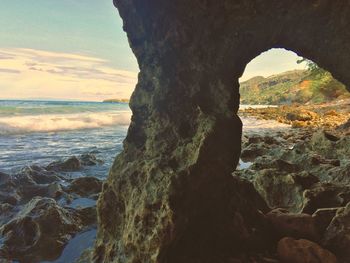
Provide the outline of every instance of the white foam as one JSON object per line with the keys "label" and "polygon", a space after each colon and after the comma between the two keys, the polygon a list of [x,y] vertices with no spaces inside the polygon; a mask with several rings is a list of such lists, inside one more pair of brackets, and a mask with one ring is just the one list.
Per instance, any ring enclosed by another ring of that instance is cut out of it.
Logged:
{"label": "white foam", "polygon": [[243,131],[248,132],[257,132],[257,133],[261,132],[265,132],[283,130],[289,129],[291,126],[287,124],[280,123],[274,120],[262,120],[252,117],[241,117],[243,124]]}
{"label": "white foam", "polygon": [[106,126],[121,125],[129,125],[131,117],[131,112],[127,111],[123,111],[121,112],[108,112],[72,114],[57,114],[37,115],[27,116],[5,117],[0,117],[0,135],[20,134],[38,132],[51,132],[84,129],[92,129]]}

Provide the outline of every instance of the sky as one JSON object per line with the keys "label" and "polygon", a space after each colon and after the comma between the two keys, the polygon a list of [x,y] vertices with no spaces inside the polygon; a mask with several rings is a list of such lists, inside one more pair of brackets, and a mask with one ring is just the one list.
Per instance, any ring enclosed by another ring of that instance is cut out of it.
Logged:
{"label": "sky", "polygon": [[240,79],[240,81],[244,81],[256,76],[260,76],[267,77],[276,74],[291,70],[298,69],[306,69],[306,63],[302,63],[298,64],[297,61],[302,58],[293,52],[278,48],[280,49],[271,49],[268,51],[261,54],[254,59],[249,63],[247,65],[245,69],[244,73]]}
{"label": "sky", "polygon": [[[126,35],[122,28],[122,21],[111,0],[0,0],[0,99],[54,99],[100,101],[104,99],[115,98],[129,98],[137,82],[138,65],[129,45]],[[247,65],[246,71],[241,81],[257,75],[267,76],[288,70],[305,67],[296,63],[297,58],[296,54],[278,50],[273,50],[260,56]]]}

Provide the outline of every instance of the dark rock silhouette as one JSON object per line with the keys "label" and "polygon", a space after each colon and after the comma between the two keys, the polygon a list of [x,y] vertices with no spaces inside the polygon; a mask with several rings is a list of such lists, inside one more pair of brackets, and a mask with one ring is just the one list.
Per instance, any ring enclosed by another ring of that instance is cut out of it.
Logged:
{"label": "dark rock silhouette", "polygon": [[350,30],[350,6],[347,1],[333,0],[312,1],[242,0],[237,1],[165,0],[138,1],[132,0],[114,0],[124,21],[124,27],[140,68],[139,81],[130,101],[133,116],[124,145],[124,151],[116,158],[98,203],[99,231],[93,259],[98,262],[182,262],[191,263],[232,262],[269,244],[267,235],[263,234],[265,227],[259,216],[260,205],[252,201],[251,192],[231,177],[240,157],[242,125],[237,113],[240,98],[238,79],[242,74],[247,63],[262,52],[274,47],[283,47],[312,60],[332,73],[334,77],[350,87]]}
{"label": "dark rock silhouette", "polygon": [[281,261],[285,263],[297,263],[295,262],[302,263],[337,263],[337,259],[334,254],[327,250],[322,248],[317,244],[308,240],[303,239],[297,240],[287,237],[285,237],[279,241],[277,251],[278,249],[278,254]]}
{"label": "dark rock silhouette", "polygon": [[349,260],[350,256],[349,245],[350,247],[350,202],[344,208],[340,208],[326,230],[324,237],[323,244],[333,250],[339,257],[341,259],[345,262]]}

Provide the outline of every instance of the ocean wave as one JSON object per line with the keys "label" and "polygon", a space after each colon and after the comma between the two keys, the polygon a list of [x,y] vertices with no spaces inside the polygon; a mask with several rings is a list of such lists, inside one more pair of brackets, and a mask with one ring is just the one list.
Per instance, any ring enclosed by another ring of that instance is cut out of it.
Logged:
{"label": "ocean wave", "polygon": [[108,112],[69,114],[58,114],[36,115],[27,116],[5,117],[0,117],[0,135],[4,135],[21,134],[39,132],[54,132],[76,130],[101,128],[101,127],[117,125],[127,125],[130,123],[131,115],[131,111],[121,111],[119,112]]}
{"label": "ocean wave", "polygon": [[258,133],[258,132],[272,130],[281,130],[290,128],[291,126],[287,124],[279,123],[278,121],[272,120],[262,120],[252,117],[241,117],[241,119],[243,123],[243,131],[254,131]]}

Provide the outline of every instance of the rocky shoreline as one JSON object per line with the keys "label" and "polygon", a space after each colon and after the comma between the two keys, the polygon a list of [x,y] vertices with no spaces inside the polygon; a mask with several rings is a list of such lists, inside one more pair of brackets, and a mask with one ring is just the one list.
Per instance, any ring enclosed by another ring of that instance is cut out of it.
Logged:
{"label": "rocky shoreline", "polygon": [[68,242],[77,234],[96,228],[96,201],[102,189],[102,181],[94,177],[88,177],[70,178],[70,172],[78,171],[87,166],[99,165],[102,161],[90,153],[78,157],[74,156],[62,161],[56,161],[44,167],[34,165],[26,167],[16,174],[10,174],[0,173],[0,262],[15,260],[21,262],[31,263],[55,260],[59,258]]}
{"label": "rocky shoreline", "polygon": [[[310,106],[286,106],[275,108],[249,109],[242,111],[240,115],[264,119],[276,119],[283,123],[291,124],[293,128],[282,130],[271,130],[261,134],[245,132],[242,141],[241,159],[251,166],[233,172],[233,178],[243,191],[249,191],[253,199],[260,204],[259,224],[263,222],[265,230],[271,241],[268,245],[253,241],[254,246],[260,247],[259,253],[242,256],[241,262],[294,262],[348,262],[350,242],[350,126],[348,121],[350,109],[342,104],[334,105]],[[103,161],[97,159],[94,154],[89,153],[83,155],[52,163],[44,167],[34,165],[23,169],[17,174],[0,173],[0,260],[16,260],[20,262],[30,262],[53,261],[60,257],[65,247],[74,236],[96,228],[96,201],[102,188],[103,181],[94,177],[71,178],[68,173],[80,170],[88,166],[98,165]],[[86,250],[79,262],[90,262],[91,250]],[[242,236],[246,232],[242,224]],[[241,224],[239,220],[233,224]]]}
{"label": "rocky shoreline", "polygon": [[241,116],[255,117],[256,118],[266,120],[276,120],[281,123],[288,124],[295,128],[308,128],[315,129],[320,128],[333,130],[344,125],[348,128],[350,121],[350,99],[338,101],[330,103],[303,105],[300,104],[284,105],[276,107],[256,108],[250,108],[242,110],[239,112]]}
{"label": "rocky shoreline", "polygon": [[249,181],[264,200],[270,209],[261,215],[272,238],[271,246],[264,255],[254,255],[252,261],[246,262],[306,262],[347,262],[350,257],[350,219],[350,142],[349,107],[348,103],[305,106],[284,106],[275,108],[251,109],[240,112],[245,116],[252,116],[262,119],[276,119],[281,122],[291,124],[293,128],[283,131],[277,131],[259,135],[246,133],[243,138],[241,159],[252,164],[249,168],[235,171],[232,176]]}

